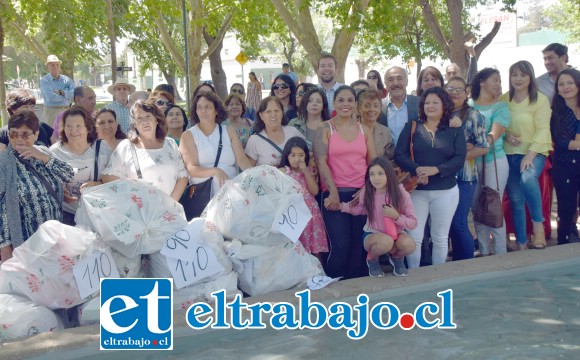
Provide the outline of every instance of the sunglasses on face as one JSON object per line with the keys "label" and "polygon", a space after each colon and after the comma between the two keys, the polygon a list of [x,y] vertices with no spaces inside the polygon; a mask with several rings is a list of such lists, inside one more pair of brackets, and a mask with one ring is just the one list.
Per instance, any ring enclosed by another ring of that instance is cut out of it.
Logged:
{"label": "sunglasses on face", "polygon": [[284,89],[284,90],[289,88],[290,87],[289,85],[284,83],[285,84],[274,84],[272,87],[273,90],[275,91],[279,89]]}
{"label": "sunglasses on face", "polygon": [[367,78],[367,80],[378,80],[378,76],[374,75],[368,75]]}
{"label": "sunglasses on face", "polygon": [[9,138],[12,139],[18,139],[19,137],[25,140],[30,139],[28,138],[36,133],[32,131],[20,133],[16,131],[10,131],[9,134]]}
{"label": "sunglasses on face", "polygon": [[461,94],[465,92],[465,90],[464,88],[452,87],[448,87],[446,88],[447,92],[457,94]]}
{"label": "sunglasses on face", "polygon": [[231,89],[231,91],[229,92],[233,93],[244,94],[244,90],[240,89]]}
{"label": "sunglasses on face", "polygon": [[155,101],[155,104],[158,106],[166,106],[164,105],[168,106],[171,105],[171,102],[167,100],[161,99],[159,99]]}

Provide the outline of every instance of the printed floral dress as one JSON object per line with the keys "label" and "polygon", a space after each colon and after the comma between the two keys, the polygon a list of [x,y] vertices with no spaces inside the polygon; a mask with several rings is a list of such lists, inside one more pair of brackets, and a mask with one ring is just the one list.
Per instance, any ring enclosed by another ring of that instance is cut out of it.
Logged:
{"label": "printed floral dress", "polygon": [[329,251],[327,235],[321,212],[314,197],[307,189],[306,179],[303,173],[294,171],[290,167],[286,166],[286,174],[298,182],[303,190],[304,200],[312,215],[311,219],[305,228],[299,239],[306,250],[313,254]]}

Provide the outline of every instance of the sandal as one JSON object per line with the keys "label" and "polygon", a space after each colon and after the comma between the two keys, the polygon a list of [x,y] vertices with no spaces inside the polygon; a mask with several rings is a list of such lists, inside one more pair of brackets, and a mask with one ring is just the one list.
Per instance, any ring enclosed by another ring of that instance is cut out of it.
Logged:
{"label": "sandal", "polygon": [[532,245],[534,249],[545,249],[547,245],[546,242],[545,238],[539,237],[532,237]]}

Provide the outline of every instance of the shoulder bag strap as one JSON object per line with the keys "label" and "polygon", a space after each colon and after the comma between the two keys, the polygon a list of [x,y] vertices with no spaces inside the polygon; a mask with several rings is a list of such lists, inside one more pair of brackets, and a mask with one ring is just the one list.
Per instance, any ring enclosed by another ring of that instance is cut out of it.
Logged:
{"label": "shoulder bag strap", "polygon": [[412,122],[411,128],[410,147],[411,160],[414,162],[414,156],[413,143],[413,139],[415,131],[416,131],[417,123],[414,119]]}
{"label": "shoulder bag strap", "polygon": [[132,155],[134,162],[135,169],[139,179],[143,179],[142,174],[140,168],[138,159],[135,147],[133,143],[131,141],[130,143],[130,147]]}
{"label": "shoulder bag strap", "polygon": [[276,144],[271,140],[267,138],[261,134],[258,133],[257,135],[264,140],[274,147],[281,155],[283,152],[283,150]]}
{"label": "shoulder bag strap", "polygon": [[219,142],[217,155],[214,163],[214,167],[217,167],[221,154],[223,145],[222,144],[222,128],[220,124],[217,124],[219,131],[220,136],[219,138]]}
{"label": "shoulder bag strap", "polygon": [[98,179],[98,158],[101,141],[100,139],[96,141],[95,156],[94,164],[94,168],[93,181],[95,181],[95,183]]}
{"label": "shoulder bag strap", "polygon": [[32,165],[28,160],[23,159],[18,156],[15,157],[23,164],[27,167],[27,169],[31,171],[43,185],[53,198],[59,203],[61,202],[57,193],[53,187],[44,176],[41,175]]}

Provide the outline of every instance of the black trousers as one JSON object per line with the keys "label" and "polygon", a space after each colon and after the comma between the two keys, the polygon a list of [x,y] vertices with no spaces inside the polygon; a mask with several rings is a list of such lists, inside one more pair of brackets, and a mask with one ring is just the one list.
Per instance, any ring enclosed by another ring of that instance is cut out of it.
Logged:
{"label": "black trousers", "polygon": [[575,228],[575,224],[573,224],[574,215],[580,204],[579,198],[580,194],[580,163],[575,166],[570,166],[554,163],[552,170],[552,180],[556,191],[557,201],[557,212],[559,221],[558,226],[558,244],[564,244],[569,242],[570,230]]}

